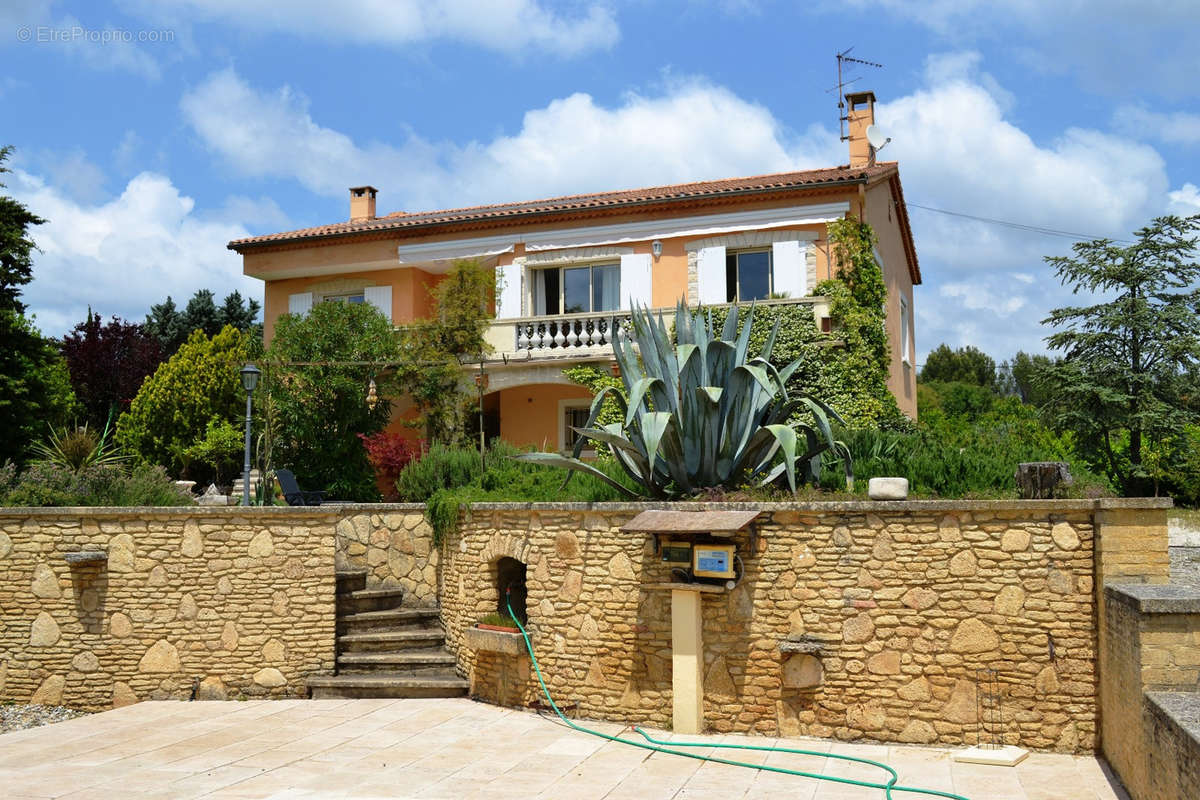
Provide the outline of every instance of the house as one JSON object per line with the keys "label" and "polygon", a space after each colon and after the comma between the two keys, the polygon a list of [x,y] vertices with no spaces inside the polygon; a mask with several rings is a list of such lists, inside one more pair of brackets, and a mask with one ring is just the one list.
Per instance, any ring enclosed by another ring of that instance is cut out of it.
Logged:
{"label": "house", "polygon": [[611,364],[611,337],[621,335],[628,310],[636,304],[672,309],[680,299],[693,306],[759,301],[808,305],[819,318],[827,317],[827,307],[811,290],[831,273],[826,223],[850,215],[870,223],[878,235],[877,256],[888,286],[887,327],[893,355],[889,386],[904,413],[916,417],[913,328],[913,288],[921,279],[896,163],[877,162],[865,132],[874,119],[874,93],[848,93],[849,164],[830,168],[438,211],[376,215],[377,189],[369,185],[351,188],[349,221],[232,241],[228,246],[243,256],[244,272],[265,282],[264,327],[268,340],[279,313],[305,313],[315,302],[371,302],[398,325],[429,315],[429,290],[458,259],[471,258],[495,267],[500,288],[488,339],[494,347],[483,410],[493,432],[516,444],[563,449],[572,442],[571,426],[585,419],[590,393],[563,378],[563,367],[582,363]]}

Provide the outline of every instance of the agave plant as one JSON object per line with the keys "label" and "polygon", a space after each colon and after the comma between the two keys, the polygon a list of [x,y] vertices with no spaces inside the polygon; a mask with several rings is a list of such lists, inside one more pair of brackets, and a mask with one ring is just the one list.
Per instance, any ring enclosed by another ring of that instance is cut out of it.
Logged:
{"label": "agave plant", "polygon": [[[852,468],[848,449],[833,437],[829,419],[842,420],[825,402],[805,394],[790,394],[786,383],[801,363],[799,359],[779,370],[770,361],[779,326],[777,321],[758,356],[749,357],[749,342],[755,307],[751,306],[739,333],[737,307],[732,307],[718,336],[711,313],[689,312],[681,303],[675,311],[675,345],[661,316],[641,307],[632,313],[633,330],[641,360],[630,342],[614,339],[613,346],[625,389],[607,387],[594,397],[586,426],[574,429],[580,434],[571,457],[553,453],[528,453],[517,458],[592,474],[631,495],[628,489],[579,458],[586,439],[604,447],[647,495],[658,498],[690,494],[709,487],[736,488],[753,484],[764,486],[783,478],[794,495],[799,484],[818,481],[823,457],[840,458],[852,483]],[[602,405],[610,397],[623,412],[623,422],[594,426]]]}
{"label": "agave plant", "polygon": [[110,425],[106,424],[102,433],[98,435],[85,423],[81,426],[64,427],[60,431],[51,428],[47,440],[33,444],[32,448],[37,461],[65,468],[75,472],[94,466],[113,466],[121,464],[124,460],[112,439]]}

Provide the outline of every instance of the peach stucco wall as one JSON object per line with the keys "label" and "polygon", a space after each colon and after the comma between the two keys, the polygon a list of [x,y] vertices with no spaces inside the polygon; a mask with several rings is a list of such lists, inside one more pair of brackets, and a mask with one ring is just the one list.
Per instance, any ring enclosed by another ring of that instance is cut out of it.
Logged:
{"label": "peach stucco wall", "polygon": [[502,390],[500,396],[501,438],[518,446],[530,446],[545,450],[556,450],[558,446],[559,401],[566,399],[591,399],[591,393],[584,387],[568,384],[534,384]]}
{"label": "peach stucco wall", "polygon": [[[889,379],[888,388],[896,398],[902,412],[915,420],[917,413],[915,379],[915,335],[913,287],[903,244],[898,215],[894,207],[889,182],[883,181],[867,190],[863,220],[872,226],[878,238],[878,249],[882,262],[885,282],[888,290],[886,325],[892,356],[892,366]],[[900,297],[906,298],[908,308],[909,346],[907,353],[901,354]]]}

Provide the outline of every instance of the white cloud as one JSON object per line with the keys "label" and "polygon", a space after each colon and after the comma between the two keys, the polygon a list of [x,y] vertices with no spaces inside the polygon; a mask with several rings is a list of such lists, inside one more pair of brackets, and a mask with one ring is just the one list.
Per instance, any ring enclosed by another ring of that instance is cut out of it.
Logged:
{"label": "white cloud", "polygon": [[1144,140],[1151,139],[1171,144],[1194,145],[1200,144],[1200,114],[1184,112],[1154,112],[1140,106],[1123,106],[1116,111],[1113,118],[1114,126],[1125,135]]}
{"label": "white cloud", "polygon": [[975,283],[950,282],[941,284],[939,294],[943,297],[961,300],[963,308],[974,311],[988,311],[1000,317],[1007,317],[1025,307],[1027,301],[1026,297],[1012,295],[1012,287],[1002,288]]}
{"label": "white cloud", "polygon": [[53,1],[17,0],[14,6],[10,0],[0,11],[0,47],[11,46],[20,51],[34,48],[49,49],[75,59],[94,70],[130,72],[152,81],[161,78],[161,65],[147,48],[137,43],[138,32],[108,24],[85,24],[72,15],[56,16],[52,14]]}
{"label": "white cloud", "polygon": [[169,295],[184,303],[197,289],[208,288],[220,294],[236,289],[249,296],[262,299],[262,283],[242,276],[240,258],[224,247],[229,240],[248,235],[247,227],[215,215],[209,218],[195,214],[193,199],[185,196],[163,175],[145,172],[132,178],[119,196],[98,204],[80,203],[40,177],[17,168],[8,178],[8,192],[48,222],[30,231],[41,252],[34,254],[34,278],[22,297],[37,316],[39,327],[48,335],[61,335],[83,319],[89,307],[106,317],[114,314],[136,321],[143,319],[150,306]]}
{"label": "white cloud", "polygon": [[272,92],[255,90],[230,69],[216,73],[182,98],[182,112],[204,143],[244,174],[293,178],[315,193],[341,197],[348,186],[367,183],[380,187],[386,201],[397,202],[409,210],[639,186],[717,176],[785,170],[801,166],[824,166],[843,158],[836,138],[817,127],[798,135],[787,131],[765,107],[746,102],[727,90],[699,81],[677,81],[655,95],[629,94],[617,108],[600,107],[588,94],[577,93],[525,114],[520,132],[485,142],[431,144],[414,134],[400,145],[371,142],[357,143],[344,133],[323,126],[313,119],[306,100],[287,87]]}
{"label": "white cloud", "polygon": [[131,3],[149,17],[160,20],[185,19],[220,22],[265,33],[284,32],[308,38],[397,47],[430,40],[455,40],[518,56],[572,56],[613,46],[619,38],[619,29],[611,11],[603,3],[575,4],[579,13],[564,13],[538,0],[394,0],[344,0],[333,5],[322,0],[156,0]]}
{"label": "white cloud", "polygon": [[1195,184],[1188,182],[1179,189],[1168,193],[1169,203],[1168,209],[1169,213],[1188,216],[1200,213],[1200,189]]}

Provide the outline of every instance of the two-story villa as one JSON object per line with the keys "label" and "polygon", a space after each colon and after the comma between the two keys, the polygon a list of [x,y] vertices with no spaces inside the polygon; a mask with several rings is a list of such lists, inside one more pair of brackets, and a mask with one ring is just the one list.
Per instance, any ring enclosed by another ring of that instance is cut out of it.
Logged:
{"label": "two-story villa", "polygon": [[[562,450],[572,441],[570,426],[585,419],[590,393],[563,378],[563,367],[581,363],[612,364],[610,337],[622,335],[627,313],[636,304],[672,309],[681,298],[689,305],[758,302],[807,304],[822,324],[828,312],[812,288],[830,275],[827,223],[849,215],[870,223],[878,237],[877,255],[888,287],[887,324],[893,357],[889,386],[904,413],[916,417],[913,328],[913,288],[921,279],[896,163],[878,162],[865,134],[875,115],[872,92],[849,94],[849,164],[830,168],[429,212],[377,214],[374,186],[351,188],[349,221],[237,240],[228,245],[243,256],[244,273],[265,281],[264,326],[269,341],[277,315],[305,312],[316,302],[371,302],[398,325],[429,315],[429,291],[459,259],[475,259],[496,269],[499,287],[494,320],[487,335],[496,352],[489,359],[485,417],[493,432],[514,443]],[[397,422],[406,414],[402,401],[397,407]]]}

